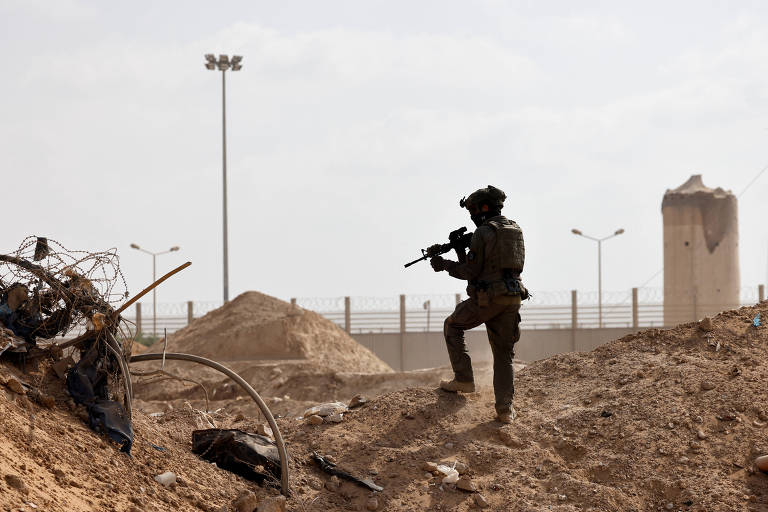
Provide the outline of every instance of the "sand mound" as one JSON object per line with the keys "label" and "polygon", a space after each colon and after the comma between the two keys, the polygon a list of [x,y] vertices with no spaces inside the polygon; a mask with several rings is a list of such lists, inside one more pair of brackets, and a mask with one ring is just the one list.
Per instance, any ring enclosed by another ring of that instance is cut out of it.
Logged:
{"label": "sand mound", "polygon": [[[230,302],[198,319],[169,338],[169,351],[190,353],[223,361],[232,361],[278,359],[303,359],[341,371],[366,372],[392,372],[390,367],[333,323],[320,315],[258,292],[250,291],[242,294]],[[150,348],[150,352],[162,351],[162,343],[157,343]]]}
{"label": "sand mound", "polygon": [[[294,491],[287,510],[365,510],[372,493],[345,481],[337,488],[308,459],[312,451],[333,456],[341,469],[372,479],[385,489],[376,495],[380,511],[409,512],[416,510],[446,510],[465,512],[476,510],[474,495],[457,490],[421,469],[425,461],[460,460],[468,466],[467,474],[493,510],[536,511],[707,511],[768,510],[768,475],[752,469],[753,458],[768,453],[768,404],[765,377],[768,372],[768,326],[752,327],[754,315],[768,316],[768,303],[717,315],[706,333],[693,323],[666,330],[653,329],[619,339],[588,353],[570,353],[535,362],[517,374],[515,404],[519,416],[513,425],[500,427],[493,419],[493,392],[484,386],[476,393],[455,395],[420,384],[416,378],[403,383],[420,387],[391,392],[345,414],[343,422],[312,426],[293,415],[277,419],[291,455]],[[215,510],[229,505],[244,487],[263,496],[265,491],[190,455],[188,442],[196,417],[183,403],[156,419],[137,412],[134,459],[124,457],[69,411],[62,390],[55,408],[49,411],[0,387],[0,465],[5,475],[16,475],[26,483],[27,494],[13,486],[14,480],[0,480],[0,508],[13,509],[31,500],[47,510]],[[310,398],[310,390],[300,390],[304,380],[343,394],[365,383],[355,377],[315,375],[311,362],[297,362],[304,374],[254,369],[248,378],[273,380],[271,393],[295,391],[300,398]],[[216,414],[221,426],[252,430],[259,418],[232,414],[226,407]],[[166,490],[154,483],[153,476],[168,469],[179,473],[185,485]],[[245,411],[245,398],[230,400]],[[31,375],[28,382],[43,382],[42,376]],[[152,443],[168,448],[164,453],[152,448]]]}
{"label": "sand mound", "polygon": [[[382,498],[388,510],[475,510],[471,496],[441,487],[439,479],[423,474],[422,462],[457,459],[469,464],[469,474],[491,506],[490,510],[556,510],[563,511],[670,510],[683,511],[768,510],[768,476],[752,468],[754,457],[768,453],[768,392],[764,381],[768,370],[768,328],[750,325],[758,311],[768,315],[768,303],[719,314],[710,333],[692,323],[668,330],[653,329],[617,340],[589,353],[563,354],[532,364],[517,374],[515,404],[519,413],[514,425],[501,427],[493,420],[493,396],[489,387],[468,395],[454,395],[431,389],[408,389],[379,397],[340,425],[312,427],[297,422],[285,430],[297,453],[312,448],[333,453],[340,465],[362,475],[376,470],[376,479],[388,487]],[[342,496],[319,492],[317,506],[327,509],[343,508]]]}
{"label": "sand mound", "polygon": [[[148,417],[134,408],[133,423],[135,438],[131,456],[124,454],[106,438],[87,428],[87,417],[82,408],[70,406],[62,381],[49,374],[44,378],[42,373],[22,374],[13,368],[0,363],[0,383],[12,374],[29,383],[46,383],[45,389],[53,394],[57,403],[50,409],[42,407],[27,398],[0,387],[0,510],[93,511],[204,511],[233,510],[232,502],[246,489],[262,498],[274,492],[222,470],[190,452],[191,432],[198,427],[199,415],[188,407],[158,419]],[[180,482],[176,488],[165,488],[154,480],[154,476],[167,471],[175,472]],[[227,420],[214,414],[215,421]]]}

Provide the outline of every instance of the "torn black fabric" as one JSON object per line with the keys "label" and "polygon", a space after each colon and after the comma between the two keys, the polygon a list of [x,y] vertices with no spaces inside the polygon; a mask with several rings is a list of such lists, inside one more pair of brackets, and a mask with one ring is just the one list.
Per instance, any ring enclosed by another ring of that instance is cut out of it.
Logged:
{"label": "torn black fabric", "polygon": [[86,407],[89,417],[89,426],[95,431],[104,433],[121,446],[121,452],[130,453],[134,435],[130,419],[122,404],[118,402],[108,399],[107,378],[107,372],[89,357],[85,357],[67,372],[66,380],[67,390],[75,402]]}
{"label": "torn black fabric", "polygon": [[271,476],[255,470],[259,465],[267,470],[272,476],[279,481],[281,476],[281,464],[278,449],[274,442],[267,437],[234,429],[208,429],[193,431],[192,438],[193,446],[192,451],[208,461],[216,463],[218,467],[232,472],[250,480],[260,483]]}

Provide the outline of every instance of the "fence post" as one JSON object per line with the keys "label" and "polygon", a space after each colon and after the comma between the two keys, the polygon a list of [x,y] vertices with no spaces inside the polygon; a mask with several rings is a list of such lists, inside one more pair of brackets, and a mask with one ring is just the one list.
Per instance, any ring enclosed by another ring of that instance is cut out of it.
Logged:
{"label": "fence post", "polygon": [[137,302],[135,306],[136,310],[136,325],[137,335],[140,335],[142,331],[142,324],[141,303]]}
{"label": "fence post", "polygon": [[345,310],[344,315],[344,320],[345,330],[347,333],[351,333],[351,304],[350,297],[346,296],[344,298],[344,306]]}
{"label": "fence post", "polygon": [[188,325],[191,324],[194,318],[194,305],[193,301],[188,301],[187,304],[187,317]]}
{"label": "fence post", "polygon": [[639,325],[639,313],[638,292],[638,288],[634,287],[636,288],[632,288],[632,325],[633,329],[638,329]]}
{"label": "fence post", "polygon": [[405,369],[404,355],[405,349],[406,316],[406,297],[403,293],[400,296],[400,371],[404,371]]}
{"label": "fence post", "polygon": [[764,300],[764,296],[765,288],[763,284],[760,284],[758,287],[759,302],[761,302]]}
{"label": "fence post", "polygon": [[576,333],[578,326],[577,303],[577,290],[571,290],[571,314],[572,318],[571,327],[571,350],[575,352],[576,350]]}
{"label": "fence post", "polygon": [[459,293],[455,294],[455,302],[457,306],[461,301],[461,295],[462,294]]}
{"label": "fence post", "polygon": [[296,307],[296,303],[297,299],[295,298],[291,298],[290,300],[291,306],[295,308]]}

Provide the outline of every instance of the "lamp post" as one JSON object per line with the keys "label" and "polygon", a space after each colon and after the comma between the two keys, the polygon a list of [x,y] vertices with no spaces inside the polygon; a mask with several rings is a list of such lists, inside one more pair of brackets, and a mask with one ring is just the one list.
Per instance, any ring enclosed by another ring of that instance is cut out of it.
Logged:
{"label": "lamp post", "polygon": [[[179,246],[172,246],[169,250],[158,252],[152,252],[142,248],[133,242],[130,246],[132,248],[151,255],[153,263],[153,273],[152,282],[154,283],[156,280],[156,256],[180,250]],[[153,336],[157,337],[156,318],[156,287],[152,290],[153,298]]]}
{"label": "lamp post", "polygon": [[207,70],[220,70],[222,74],[222,134],[223,206],[223,299],[225,303],[228,301],[228,233],[227,210],[227,199],[226,146],[226,80],[225,78],[227,70],[238,71],[242,68],[241,62],[243,57],[235,54],[230,60],[228,56],[224,54],[220,54],[218,59],[212,54],[205,54],[206,61],[205,66]]}
{"label": "lamp post", "polygon": [[570,231],[574,234],[597,242],[598,250],[598,301],[599,323],[599,327],[603,328],[602,315],[602,288],[601,265],[601,248],[602,242],[609,239],[624,233],[624,229],[622,228],[617,230],[611,235],[601,238],[596,238],[585,234],[575,228]]}

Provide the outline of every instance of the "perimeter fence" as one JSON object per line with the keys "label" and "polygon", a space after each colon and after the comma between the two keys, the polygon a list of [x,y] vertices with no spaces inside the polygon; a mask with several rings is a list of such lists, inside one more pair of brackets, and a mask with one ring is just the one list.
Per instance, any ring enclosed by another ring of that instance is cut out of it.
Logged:
{"label": "perimeter fence", "polygon": [[[535,293],[530,300],[524,301],[521,307],[522,329],[644,328],[664,326],[663,288],[635,288],[626,292],[603,292],[601,305],[596,292],[560,291]],[[456,304],[467,298],[464,293],[436,295],[404,295],[385,297],[302,297],[289,299],[296,306],[317,312],[352,334],[374,333],[425,332],[442,331],[444,319],[452,312]],[[135,322],[142,333],[161,337],[164,329],[171,333],[183,328],[193,320],[221,306],[221,301],[189,301],[177,303],[160,303],[156,305],[157,315],[153,314],[152,303],[139,303],[126,315],[127,319]],[[705,304],[689,304],[667,307],[667,312],[673,312],[684,321],[693,321],[710,312],[754,304],[763,299],[763,286],[742,287],[739,304],[714,306]]]}

